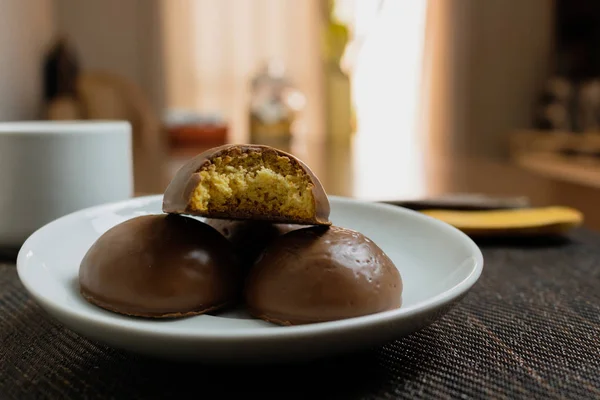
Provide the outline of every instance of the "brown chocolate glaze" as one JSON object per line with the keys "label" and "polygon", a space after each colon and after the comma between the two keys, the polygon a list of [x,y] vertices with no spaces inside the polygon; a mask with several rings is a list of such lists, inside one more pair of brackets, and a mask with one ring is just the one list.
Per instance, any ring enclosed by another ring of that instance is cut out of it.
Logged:
{"label": "brown chocolate glaze", "polygon": [[251,266],[256,260],[269,243],[277,237],[293,230],[306,227],[302,225],[284,224],[275,224],[266,221],[248,220],[206,219],[206,223],[213,227],[229,240],[233,244],[243,263],[246,268]]}
{"label": "brown chocolate glaze", "polygon": [[333,226],[304,228],[287,233],[273,240],[251,270],[246,283],[245,298],[250,313],[256,317],[282,325],[294,325],[337,320],[372,314],[400,307],[403,286],[400,274],[389,257],[372,241],[358,232]]}
{"label": "brown chocolate glaze", "polygon": [[209,165],[214,157],[229,156],[235,157],[251,151],[266,153],[270,152],[280,156],[288,157],[291,161],[299,166],[309,177],[313,186],[312,192],[315,202],[315,217],[310,220],[289,220],[276,216],[260,216],[260,220],[265,220],[273,222],[309,225],[330,225],[329,217],[330,211],[330,206],[328,198],[320,181],[306,164],[294,156],[290,154],[272,147],[263,145],[237,145],[229,144],[210,149],[191,159],[180,168],[168,186],[163,197],[163,211],[167,213],[187,214],[212,218],[234,219],[238,220],[257,219],[253,215],[245,213],[230,214],[224,213],[202,213],[194,211],[189,208],[189,200],[199,182],[200,177],[198,172]]}
{"label": "brown chocolate glaze", "polygon": [[179,317],[204,313],[218,309],[237,300],[242,286],[242,276],[237,257],[230,242],[209,225],[189,217],[163,214],[137,217],[115,226],[106,232],[91,246],[80,265],[79,280],[81,294],[90,302],[108,310],[128,315],[146,317]]}

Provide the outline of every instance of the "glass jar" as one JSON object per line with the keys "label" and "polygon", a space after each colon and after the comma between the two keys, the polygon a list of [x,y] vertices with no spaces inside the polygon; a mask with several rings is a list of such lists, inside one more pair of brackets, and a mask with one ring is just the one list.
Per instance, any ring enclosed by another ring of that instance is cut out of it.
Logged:
{"label": "glass jar", "polygon": [[305,98],[302,92],[293,86],[285,74],[285,66],[279,61],[268,61],[251,82],[251,92],[249,116],[250,120],[250,143],[268,145],[285,151],[289,151],[294,134],[295,123],[305,104]]}

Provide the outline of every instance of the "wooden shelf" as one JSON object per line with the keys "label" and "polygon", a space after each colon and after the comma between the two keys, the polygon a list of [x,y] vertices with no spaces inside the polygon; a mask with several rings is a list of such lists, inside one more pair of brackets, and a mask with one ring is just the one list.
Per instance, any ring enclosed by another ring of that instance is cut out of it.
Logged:
{"label": "wooden shelf", "polygon": [[521,153],[513,156],[513,159],[516,164],[525,169],[545,176],[551,178],[594,188],[600,189],[600,160],[574,157],[573,158],[556,154],[538,153]]}

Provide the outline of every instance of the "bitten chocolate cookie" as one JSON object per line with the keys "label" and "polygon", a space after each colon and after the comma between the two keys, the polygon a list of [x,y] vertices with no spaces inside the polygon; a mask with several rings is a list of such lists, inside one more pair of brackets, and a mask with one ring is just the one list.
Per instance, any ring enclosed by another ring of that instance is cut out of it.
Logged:
{"label": "bitten chocolate cookie", "polygon": [[258,145],[225,145],[208,150],[188,161],[176,174],[166,189],[163,199],[163,211],[167,213],[186,214],[213,218],[257,220],[291,224],[316,225],[330,225],[329,217],[330,205],[326,194],[319,180],[303,162],[290,154],[268,146]]}
{"label": "bitten chocolate cookie", "polygon": [[292,231],[273,240],[251,270],[246,285],[245,298],[251,315],[280,325],[294,325],[337,320],[366,315],[393,309],[400,307],[403,286],[400,274],[389,257],[371,240],[356,231],[333,226],[304,228]]}
{"label": "bitten chocolate cookie", "polygon": [[213,228],[204,223],[188,217],[162,214],[137,217],[126,221],[108,230],[93,244],[81,262],[79,273],[80,290],[83,297],[91,303],[114,312],[133,316],[148,317],[183,317],[216,310],[237,300],[242,286],[242,276],[238,260],[231,243]]}

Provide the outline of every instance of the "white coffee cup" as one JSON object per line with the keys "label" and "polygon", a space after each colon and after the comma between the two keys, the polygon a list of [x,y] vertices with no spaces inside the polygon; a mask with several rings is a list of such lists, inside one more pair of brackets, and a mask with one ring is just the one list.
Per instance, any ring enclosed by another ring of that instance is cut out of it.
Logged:
{"label": "white coffee cup", "polygon": [[32,121],[28,122],[0,122],[0,247],[9,249],[21,246],[28,236],[48,222],[77,210],[104,203],[127,199],[133,196],[133,171],[131,125],[123,121]]}

